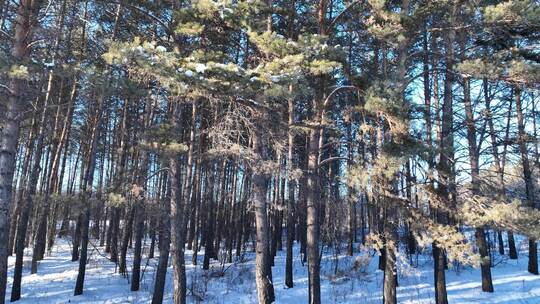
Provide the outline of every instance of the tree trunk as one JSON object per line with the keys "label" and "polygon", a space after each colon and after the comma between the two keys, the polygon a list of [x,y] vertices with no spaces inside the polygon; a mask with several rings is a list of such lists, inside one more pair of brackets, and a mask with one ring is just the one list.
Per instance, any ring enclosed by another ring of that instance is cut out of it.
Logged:
{"label": "tree trunk", "polygon": [[72,257],[71,261],[75,261],[79,260],[79,249],[81,238],[81,233],[83,222],[83,216],[84,215],[80,214],[77,218],[75,229],[74,228],[72,239]]}
{"label": "tree trunk", "polygon": [[[12,184],[13,180],[17,149],[17,145],[20,129],[20,124],[19,117],[21,104],[23,103],[23,95],[26,85],[26,80],[21,78],[13,78],[9,80],[9,94],[6,104],[0,108],[0,210],[0,304],[4,303],[5,299],[7,279],[7,260],[9,237],[9,225],[10,221],[9,216],[10,203],[12,198]],[[15,31],[11,53],[16,64],[24,64],[24,62],[29,55],[29,45],[32,41],[32,29],[34,25],[35,18],[39,10],[40,1],[26,0],[21,0],[17,9],[17,18],[14,23]]]}
{"label": "tree trunk", "polygon": [[[534,185],[528,157],[527,145],[526,141],[527,139],[527,135],[525,131],[525,125],[521,102],[521,90],[516,87],[514,91],[516,106],[516,113],[518,125],[518,144],[521,157],[523,176],[525,184],[527,201],[530,208],[538,208],[534,195]],[[528,272],[537,275],[539,274],[538,268],[537,245],[535,238],[529,238],[529,249]]]}
{"label": "tree trunk", "polygon": [[[47,104],[45,99],[43,106],[43,111],[39,123],[40,125],[35,146],[36,149],[32,169],[30,173],[30,178],[28,181],[26,197],[24,206],[22,208],[17,229],[16,252],[16,260],[14,272],[14,279],[12,289],[11,301],[15,301],[20,299],[23,259],[24,255],[25,242],[27,235],[27,230],[30,213],[32,212],[34,203],[34,198],[36,191],[38,180],[43,149],[45,127],[47,116],[46,112]],[[37,264],[33,264],[31,270],[32,274],[37,272]]]}
{"label": "tree trunk", "polygon": [[[295,183],[291,177],[294,166],[294,136],[292,128],[294,123],[294,100],[289,97],[288,104],[288,124],[289,128],[288,133],[288,152],[287,157],[288,179],[287,177],[288,185],[287,212],[287,236],[286,257],[285,284],[288,288],[292,288],[294,286],[293,279],[293,249],[295,234],[295,199],[294,195],[295,191]],[[292,91],[292,85],[289,90]]]}
{"label": "tree trunk", "polygon": [[[74,294],[75,296],[80,295],[83,293],[85,273],[87,260],[87,254],[89,238],[89,223],[91,212],[90,206],[86,206],[84,213],[82,216],[81,235],[81,248],[79,260],[79,265],[78,274],[75,287]],[[83,193],[82,202],[87,205],[89,205],[87,193]]]}
{"label": "tree trunk", "polygon": [[[31,273],[37,273],[37,261],[43,259],[46,246],[47,219],[49,214],[50,206],[50,201],[49,196],[53,189],[52,188],[56,178],[57,178],[57,172],[61,150],[59,147],[58,140],[53,144],[52,159],[49,169],[50,169],[47,175],[43,177],[42,184],[45,188],[44,195],[44,201],[42,205],[41,211],[38,212],[36,238],[33,251]],[[53,65],[56,65],[58,51],[64,24],[64,20],[66,9],[67,1],[63,0],[56,31],[56,36],[53,48],[52,61]],[[50,69],[48,76],[47,87],[45,95],[45,108],[43,112],[47,112],[47,106],[51,98],[55,76],[54,70]],[[53,130],[53,136],[56,140],[56,136],[55,132],[58,127],[60,108],[58,106],[55,124],[55,130]],[[62,79],[60,86],[58,89],[60,95],[58,99],[62,101],[62,94],[64,90],[64,85],[65,81]],[[63,133],[65,135],[65,129]]]}
{"label": "tree trunk", "polygon": [[[353,187],[348,187],[348,210],[347,214],[348,218],[348,225],[347,230],[348,237],[347,256],[353,256],[353,250],[356,229],[355,224],[355,205],[356,207]],[[353,148],[352,121],[352,117],[347,117],[347,146],[347,169],[350,173],[352,168],[353,162]]]}
{"label": "tree trunk", "polygon": [[[184,217],[184,207],[180,177],[181,173],[180,166],[179,155],[175,154],[170,160],[171,198],[170,202],[171,208],[170,218],[171,226],[171,236],[172,246],[171,251],[173,270],[173,303],[178,304],[182,304],[186,303],[186,279],[184,253],[185,239],[185,232],[183,223]],[[179,129],[180,125],[178,120],[179,110],[178,108],[172,112],[172,124],[174,128]],[[172,107],[179,107],[178,103]]]}
{"label": "tree trunk", "polygon": [[445,261],[444,252],[434,241],[432,248],[432,252],[434,260],[434,270],[435,292],[435,299],[437,304],[448,304],[446,289],[445,270]]}
{"label": "tree trunk", "polygon": [[[139,194],[135,207],[135,212],[134,216],[135,220],[135,242],[133,264],[132,272],[131,291],[138,291],[140,287],[142,251],[142,242],[144,234],[145,220],[145,197],[147,194],[147,173],[149,165],[149,156],[147,151],[140,151],[140,164],[137,183],[144,191]],[[147,104],[143,124],[145,128],[149,128],[151,126],[153,117],[153,104]],[[150,259],[153,254],[153,239],[149,254]]]}
{"label": "tree trunk", "polygon": [[38,115],[37,110],[32,120],[32,125],[30,133],[28,139],[22,168],[21,177],[19,180],[19,189],[14,204],[15,204],[13,213],[10,224],[10,236],[8,249],[8,253],[11,254],[14,249],[16,241],[16,232],[21,212],[25,203],[22,199],[25,199],[26,185],[28,184],[28,180],[29,176],[28,171],[30,167],[34,149],[34,141],[37,125],[36,119]]}
{"label": "tree trunk", "polygon": [[74,294],[75,296],[83,294],[84,281],[87,259],[87,253],[89,238],[89,224],[91,211],[90,198],[92,194],[92,188],[94,179],[94,175],[96,163],[97,146],[99,137],[101,132],[101,120],[105,105],[105,91],[103,90],[99,99],[96,109],[94,125],[92,126],[91,141],[88,148],[88,154],[87,164],[81,189],[82,193],[82,200],[85,210],[83,214],[81,230],[81,249],[79,261],[79,269]]}
{"label": "tree trunk", "polygon": [[134,216],[136,220],[135,229],[135,242],[134,253],[132,274],[131,287],[131,291],[138,291],[140,283],[140,273],[142,254],[142,242],[144,230],[144,197],[142,193],[140,198],[139,199],[135,208],[135,214]]}
{"label": "tree trunk", "polygon": [[127,256],[127,252],[129,244],[133,229],[133,225],[135,212],[135,206],[132,207],[129,207],[126,216],[126,220],[124,221],[125,225],[123,232],[122,240],[121,245],[120,251],[119,268],[119,273],[127,277],[127,262],[126,260]]}
{"label": "tree trunk", "polygon": [[[204,195],[206,198],[206,210],[203,209],[203,219],[205,219],[201,221],[201,224],[204,228],[201,241],[201,245],[204,244],[205,249],[203,261],[203,270],[209,270],[210,261],[214,254],[214,241],[214,231],[213,226],[215,218],[215,205],[214,201],[215,181],[214,165],[210,164],[206,169],[206,174],[205,191]],[[207,189],[206,184],[208,187]]]}
{"label": "tree trunk", "polygon": [[384,304],[397,304],[397,279],[396,256],[397,247],[398,242],[397,229],[394,222],[396,219],[392,209],[387,212],[387,219],[385,219],[384,232],[386,243],[385,250],[384,281],[383,294]]}
{"label": "tree trunk", "polygon": [[[504,177],[504,159],[507,153],[503,153],[501,160],[501,157],[498,150],[496,133],[492,117],[491,106],[490,107],[491,97],[489,91],[489,84],[487,79],[483,79],[483,85],[485,106],[487,111],[486,120],[489,130],[492,153],[497,174],[498,184],[497,182],[498,199],[502,201],[507,201]],[[509,259],[517,259],[517,253],[513,233],[509,230],[508,232]],[[503,138],[505,152],[506,150],[509,134],[509,124],[511,115],[512,101],[510,101],[508,113],[507,125],[504,140]],[[500,237],[499,244],[500,242],[499,251],[500,255],[504,255],[504,244],[501,244],[502,234],[503,233],[499,232]]]}
{"label": "tree trunk", "polygon": [[[258,168],[252,170],[252,178],[253,188],[252,199],[255,216],[256,228],[256,257],[255,270],[258,295],[258,300],[260,304],[270,304],[275,300],[269,252],[270,233],[267,209],[267,201],[268,173],[259,171],[262,170]],[[253,139],[253,145],[254,149],[262,159],[266,159],[266,149],[263,132],[262,130],[256,130]]]}
{"label": "tree trunk", "polygon": [[171,192],[170,188],[170,184],[167,173],[164,173],[162,185],[163,190],[160,192],[164,194],[161,198],[161,204],[163,209],[159,223],[159,252],[160,252],[158,264],[156,271],[156,277],[154,281],[154,289],[152,299],[152,304],[161,304],[163,301],[163,295],[165,286],[167,269],[169,256],[170,242],[170,199]]}
{"label": "tree trunk", "polygon": [[307,236],[306,243],[309,279],[309,304],[321,304],[320,283],[319,250],[319,194],[318,196],[319,182],[317,172],[317,163],[319,152],[319,129],[310,131],[308,161],[307,186]]}
{"label": "tree trunk", "polygon": [[[479,158],[476,140],[477,140],[475,123],[470,94],[470,80],[468,77],[464,77],[463,81],[464,101],[464,105],[466,120],[468,147],[471,172],[471,192],[473,196],[479,195]],[[475,236],[481,259],[482,291],[487,292],[493,292],[493,287],[491,273],[490,257],[488,251],[485,234],[484,227],[476,227]]]}

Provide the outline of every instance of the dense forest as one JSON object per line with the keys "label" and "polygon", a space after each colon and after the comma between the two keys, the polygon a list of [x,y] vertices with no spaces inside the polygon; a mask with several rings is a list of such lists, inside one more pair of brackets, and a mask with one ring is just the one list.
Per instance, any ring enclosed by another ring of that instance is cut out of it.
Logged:
{"label": "dense forest", "polygon": [[[148,260],[156,261],[150,289],[152,303],[187,303],[196,296],[186,266],[198,264],[206,272],[218,263],[224,268],[252,256],[255,303],[276,303],[276,291],[297,289],[296,264],[307,269],[306,298],[310,304],[323,303],[321,261],[328,253],[337,259],[353,257],[360,268],[362,253],[371,252],[381,276],[379,303],[398,303],[400,267],[418,267],[418,256],[429,263],[433,276],[431,303],[448,304],[447,275],[455,265],[480,268],[481,292],[496,294],[492,278],[495,256],[527,260],[526,272],[538,276],[537,240],[540,236],[540,158],[538,137],[540,118],[540,2],[535,0],[195,0],[48,0],[0,0],[0,302],[24,300],[25,276],[41,273],[42,263],[61,242],[69,244],[72,269],[77,271],[69,294],[84,295],[89,256],[97,250],[128,280],[130,290],[137,293]],[[277,287],[272,274],[280,265],[285,287]],[[281,251],[286,263],[274,264]],[[343,271],[336,261],[334,273]]]}

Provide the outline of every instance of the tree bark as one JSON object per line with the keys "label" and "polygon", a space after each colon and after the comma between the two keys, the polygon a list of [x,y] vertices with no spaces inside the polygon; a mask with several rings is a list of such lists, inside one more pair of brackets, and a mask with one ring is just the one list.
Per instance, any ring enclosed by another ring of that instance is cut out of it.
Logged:
{"label": "tree bark", "polygon": [[[255,269],[258,298],[260,304],[269,304],[275,301],[274,291],[270,261],[270,250],[269,246],[270,238],[270,233],[267,209],[267,203],[266,196],[268,184],[268,173],[260,171],[265,169],[256,168],[252,172],[252,179],[253,187],[252,200],[255,214],[256,232],[256,260]],[[264,139],[263,130],[256,130],[253,139],[253,146],[256,153],[260,156],[262,160],[266,159],[266,148]]]}
{"label": "tree bark", "polygon": [[[483,85],[485,106],[488,113],[486,116],[487,125],[489,130],[492,154],[494,160],[495,168],[497,172],[497,178],[498,182],[497,185],[498,199],[502,201],[507,201],[504,177],[504,168],[506,153],[505,153],[509,136],[509,124],[511,115],[512,101],[509,104],[507,124],[504,140],[504,152],[501,157],[498,150],[496,133],[493,122],[490,101],[491,103],[491,97],[489,91],[489,84],[487,79],[483,79]],[[517,252],[514,237],[512,231],[508,231],[507,235],[508,239],[509,255],[509,259],[517,259]],[[504,256],[504,243],[501,250],[499,247],[499,253]]]}
{"label": "tree bark", "polygon": [[[454,52],[455,30],[451,29],[443,34],[443,38],[445,46],[445,68],[444,91],[442,110],[442,116],[440,124],[440,131],[438,135],[439,146],[441,151],[437,168],[439,179],[438,196],[446,207],[451,209],[453,205],[452,198],[454,175],[452,164],[454,155],[453,116],[453,95],[452,88],[454,81]],[[445,256],[444,251],[436,241],[433,245],[433,251],[435,267],[435,272],[436,304],[448,304],[446,285],[445,272]],[[446,225],[450,221],[449,214],[440,210],[435,211],[437,220],[441,224]],[[457,4],[453,4],[447,22],[449,26],[454,26],[457,9]]]}
{"label": "tree bark", "polygon": [[[36,236],[31,265],[31,273],[37,273],[37,261],[43,259],[46,247],[47,218],[48,218],[50,207],[50,200],[49,196],[53,190],[52,188],[55,183],[61,150],[59,147],[58,140],[53,144],[52,159],[50,169],[47,175],[43,177],[43,184],[45,188],[44,195],[44,201],[42,205],[41,210],[38,214]],[[61,9],[57,25],[56,34],[51,61],[55,66],[57,59],[58,51],[62,35],[61,34],[63,30],[67,1],[63,0]],[[53,69],[51,69],[48,74],[47,88],[46,90],[44,103],[46,106],[43,112],[47,112],[47,106],[51,98],[53,87],[53,82],[56,76]],[[59,88],[60,94],[59,100],[62,100],[63,86],[65,81],[63,79]],[[60,109],[58,106],[55,128],[57,128],[60,114]],[[56,138],[55,131],[52,136]],[[64,131],[62,135],[66,134]]]}
{"label": "tree bark", "polygon": [[[525,131],[525,124],[521,101],[521,92],[520,88],[516,87],[514,89],[514,94],[516,106],[516,112],[518,127],[518,144],[521,157],[523,176],[525,184],[526,196],[529,207],[534,208],[538,208],[538,205],[535,200],[534,193],[535,190],[528,156],[527,143],[527,135]],[[528,272],[537,275],[539,274],[538,268],[537,245],[536,239],[532,238],[529,238],[529,249]]]}
{"label": "tree bark", "polygon": [[119,273],[127,277],[127,262],[126,260],[127,256],[127,252],[130,240],[133,230],[133,225],[135,213],[135,205],[127,208],[126,217],[124,221],[125,226],[123,232],[121,246],[120,250],[119,269]]}
{"label": "tree bark", "polygon": [[[463,81],[464,101],[464,106],[466,119],[465,120],[467,131],[468,148],[471,171],[471,192],[473,196],[479,195],[479,158],[476,140],[477,140],[475,123],[470,94],[470,80],[468,77],[464,77]],[[492,281],[491,272],[491,263],[486,242],[485,232],[484,227],[476,227],[475,236],[481,259],[482,291],[487,292],[494,292]]]}
{"label": "tree bark", "polygon": [[[180,177],[181,173],[179,155],[175,154],[171,158],[169,162],[170,166],[171,194],[171,198],[170,202],[171,208],[170,218],[171,226],[171,234],[172,246],[171,251],[173,270],[173,303],[178,304],[182,304],[186,303],[186,279],[184,253],[185,239],[185,232],[183,223],[184,217],[184,207]],[[179,109],[177,108],[172,112],[172,124],[174,129],[179,130],[180,126],[179,119]],[[178,103],[175,107],[179,107]]]}
{"label": "tree bark", "polygon": [[[0,108],[0,224],[0,304],[4,303],[5,299],[7,279],[7,260],[9,237],[9,230],[10,216],[9,212],[12,195],[12,186],[20,127],[20,117],[21,105],[23,102],[23,95],[26,85],[26,80],[19,78],[9,79],[9,94],[6,104]],[[28,0],[21,0],[17,9],[17,18],[14,24],[15,32],[11,54],[16,64],[24,65],[29,55],[29,45],[32,41],[32,35],[35,19],[40,8],[40,1]]]}
{"label": "tree bark", "polygon": [[[45,127],[47,120],[47,99],[45,99],[43,105],[43,109],[39,123],[40,125],[35,145],[35,151],[33,164],[28,182],[24,206],[22,206],[21,214],[19,220],[19,224],[17,228],[16,253],[16,260],[14,272],[14,279],[12,287],[11,301],[16,301],[20,299],[23,260],[24,254],[25,242],[27,235],[27,230],[29,218],[33,208],[35,195],[38,182],[39,172],[41,169],[41,162],[44,145]],[[37,273],[37,264],[32,265],[31,273]]]}
{"label": "tree bark", "polygon": [[397,228],[394,222],[397,220],[393,210],[387,210],[387,218],[385,219],[384,232],[386,244],[385,249],[384,281],[383,294],[384,304],[397,304],[397,278],[396,257],[396,253],[398,244]]}
{"label": "tree bark", "polygon": [[103,90],[99,99],[95,115],[94,123],[91,136],[91,141],[88,148],[88,154],[87,164],[81,189],[81,199],[85,209],[82,216],[81,237],[81,249],[79,261],[79,269],[74,294],[75,296],[83,294],[85,273],[87,260],[87,254],[89,238],[89,224],[91,212],[90,198],[92,194],[92,188],[94,179],[94,175],[96,163],[97,146],[99,137],[101,132],[101,120],[105,107],[105,91]]}
{"label": "tree bark", "polygon": [[161,204],[163,209],[159,226],[159,252],[160,252],[156,274],[152,299],[152,304],[161,304],[163,301],[163,296],[166,279],[167,268],[168,264],[170,245],[170,231],[171,227],[170,218],[170,195],[171,197],[170,183],[167,172],[163,176],[161,195]]}
{"label": "tree bark", "polygon": [[309,304],[321,304],[320,283],[319,250],[319,194],[318,190],[320,186],[317,172],[319,149],[319,129],[310,131],[309,142],[308,162],[307,185],[307,234],[306,243],[308,267],[309,289]]}
{"label": "tree bark", "polygon": [[[287,235],[286,258],[285,280],[285,284],[288,288],[292,288],[294,286],[293,279],[293,249],[295,234],[295,199],[294,195],[295,189],[295,183],[291,176],[294,168],[294,136],[292,128],[294,123],[294,101],[291,97],[288,101],[288,124],[289,128],[288,133],[288,152],[287,157],[288,179],[287,177],[288,185],[287,212]],[[292,91],[292,85],[289,90]]]}

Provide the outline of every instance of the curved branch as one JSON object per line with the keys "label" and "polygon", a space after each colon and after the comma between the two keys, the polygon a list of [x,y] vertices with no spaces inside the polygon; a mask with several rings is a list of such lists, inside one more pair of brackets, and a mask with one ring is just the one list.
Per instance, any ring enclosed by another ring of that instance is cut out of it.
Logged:
{"label": "curved branch", "polygon": [[150,180],[152,178],[162,172],[167,171],[167,172],[170,171],[170,168],[166,167],[164,168],[162,168],[155,171],[150,174],[146,179],[146,181]]}
{"label": "curved branch", "polygon": [[13,92],[9,86],[2,84],[0,84],[0,88],[4,89],[11,95],[13,95]]}
{"label": "curved branch", "polygon": [[343,9],[330,23],[328,27],[328,29],[332,29],[336,24],[345,14],[347,12],[351,9],[357,4],[361,2],[363,0],[357,0],[352,2]]}
{"label": "curved branch", "polygon": [[165,21],[154,15],[151,12],[132,4],[127,3],[123,3],[128,7],[134,9],[152,19],[162,26],[169,35],[173,35],[173,31],[169,28],[169,26]]}
{"label": "curved branch", "polygon": [[326,109],[331,99],[338,91],[347,89],[350,90],[357,90],[359,93],[360,89],[355,86],[349,85],[347,86],[341,86],[336,88],[328,95],[323,104],[323,109]]}
{"label": "curved branch", "polygon": [[330,157],[319,162],[318,167],[320,167],[324,164],[330,162],[338,160],[350,160],[347,157],[337,156],[333,157]]}

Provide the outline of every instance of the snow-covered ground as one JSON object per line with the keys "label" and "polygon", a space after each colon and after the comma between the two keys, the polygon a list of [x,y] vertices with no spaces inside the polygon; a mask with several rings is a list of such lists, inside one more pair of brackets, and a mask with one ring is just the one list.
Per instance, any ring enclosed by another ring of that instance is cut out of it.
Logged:
{"label": "snow-covered ground", "polygon": [[[129,277],[120,276],[115,270],[115,265],[105,257],[103,248],[93,249],[87,269],[83,296],[73,296],[73,290],[77,274],[78,262],[71,262],[71,247],[68,241],[59,240],[51,254],[40,263],[38,274],[29,275],[29,252],[25,259],[22,287],[22,297],[19,303],[150,303],[157,258],[151,260],[143,259],[142,266],[144,272],[140,292],[130,292]],[[527,266],[526,244],[522,243],[521,253],[517,261],[496,257],[496,266],[492,269],[495,292],[491,294],[483,293],[480,288],[480,273],[478,269],[454,267],[447,271],[447,285],[450,303],[503,303],[510,304],[540,303],[540,276],[529,275],[526,270]],[[202,253],[197,267],[191,266],[191,252],[187,251],[186,257],[189,303],[257,303],[254,275],[254,253],[247,253],[241,261],[223,266],[214,260],[210,271],[201,270],[202,260]],[[335,256],[329,253],[324,255],[322,262],[322,291],[323,303],[381,303],[382,279],[383,273],[377,269],[377,256],[364,253],[352,258],[340,256],[338,274],[335,273]],[[400,267],[398,298],[399,303],[434,303],[433,276],[432,265],[428,254],[418,256],[417,268]],[[273,268],[276,303],[307,303],[307,268],[301,264],[298,248],[295,247],[294,278],[295,288],[287,289],[284,284],[285,251],[279,252]],[[171,303],[171,274],[169,270],[165,290],[165,303]],[[9,301],[13,270],[14,258],[10,258],[7,300]],[[127,265],[131,265],[130,258]]]}

